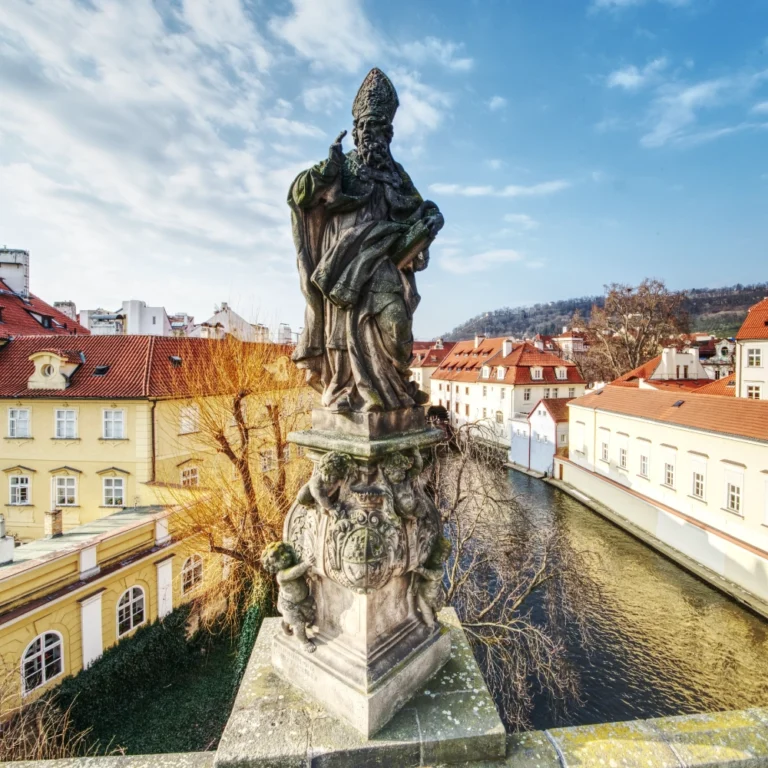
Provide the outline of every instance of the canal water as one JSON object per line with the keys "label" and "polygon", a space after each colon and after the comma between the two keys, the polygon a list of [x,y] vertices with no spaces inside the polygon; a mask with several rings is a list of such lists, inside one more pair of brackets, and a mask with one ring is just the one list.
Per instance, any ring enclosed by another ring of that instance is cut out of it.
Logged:
{"label": "canal water", "polygon": [[538,697],[531,717],[534,728],[590,724],[660,716],[768,706],[768,623],[557,489],[537,479],[510,470],[508,479],[521,504],[535,511],[540,524],[558,526],[575,549],[591,551],[591,576],[602,588],[601,603],[591,609],[592,645],[586,650],[575,636],[569,641],[569,658],[581,674],[580,700],[561,712],[543,696]]}

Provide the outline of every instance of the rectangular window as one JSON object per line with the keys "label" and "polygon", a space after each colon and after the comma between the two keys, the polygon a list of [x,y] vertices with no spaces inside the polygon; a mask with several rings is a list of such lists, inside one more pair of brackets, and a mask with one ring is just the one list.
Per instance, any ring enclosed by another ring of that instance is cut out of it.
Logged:
{"label": "rectangular window", "polygon": [[470,408],[469,404],[466,404],[465,407],[465,416],[468,417],[469,417],[470,413]]}
{"label": "rectangular window", "polygon": [[675,473],[675,469],[674,464],[670,463],[664,463],[664,480],[663,484],[668,487],[674,488]]}
{"label": "rectangular window", "polygon": [[73,409],[57,409],[55,412],[55,437],[61,439],[77,439],[77,411]]}
{"label": "rectangular window", "polygon": [[560,442],[561,444],[565,444],[567,441],[567,434],[565,433],[561,433],[560,438]]}
{"label": "rectangular window", "polygon": [[469,395],[469,387],[465,387],[465,395]]}
{"label": "rectangular window", "polygon": [[557,388],[553,388],[552,391],[552,398],[557,399],[559,396],[559,389]]}
{"label": "rectangular window", "polygon": [[272,471],[275,467],[276,463],[274,449],[260,452],[260,464],[262,473]]}
{"label": "rectangular window", "polygon": [[496,423],[499,424],[503,424],[503,414],[501,411],[497,411],[496,414]]}
{"label": "rectangular window", "polygon": [[502,401],[505,397],[505,393],[506,391],[504,387],[502,387],[501,390],[500,395],[500,399],[502,399]]}
{"label": "rectangular window", "polygon": [[747,363],[748,367],[761,367],[762,363],[762,350],[759,348],[749,348],[747,351]]}
{"label": "rectangular window", "polygon": [[12,505],[25,505],[30,503],[30,480],[29,476],[10,476],[10,498],[9,503]]}
{"label": "rectangular window", "polygon": [[103,411],[103,439],[124,439],[124,411],[121,409],[107,409]]}
{"label": "rectangular window", "polygon": [[648,478],[649,474],[649,457],[646,455],[640,455],[640,468],[639,473],[641,477]]}
{"label": "rectangular window", "polygon": [[9,423],[8,436],[12,438],[25,438],[30,437],[30,413],[29,409],[10,408],[9,411]]}
{"label": "rectangular window", "polygon": [[72,506],[76,504],[76,478],[69,476],[58,476],[54,478],[54,502],[56,506]]}
{"label": "rectangular window", "polygon": [[689,371],[689,367],[688,365],[684,365],[683,368],[683,378],[686,379],[688,378]]}
{"label": "rectangular window", "polygon": [[627,467],[627,449],[623,447],[619,449],[619,466],[624,469],[628,468]]}
{"label": "rectangular window", "polygon": [[103,502],[104,506],[124,506],[124,478],[104,478],[103,483]]}
{"label": "rectangular window", "polygon": [[180,434],[187,434],[196,432],[198,429],[199,409],[197,405],[189,405],[187,406],[182,406],[180,410],[180,425],[179,430]]}
{"label": "rectangular window", "polygon": [[484,408],[482,410],[482,416],[484,419],[487,418],[487,410],[488,409]]}
{"label": "rectangular window", "polygon": [[741,514],[741,508],[742,490],[740,485],[730,482],[727,484],[726,495],[726,509],[737,514]]}
{"label": "rectangular window", "polygon": [[544,388],[543,393],[543,398],[545,399],[549,399],[550,395],[550,389],[548,388]]}
{"label": "rectangular window", "polygon": [[455,387],[455,392],[458,393],[459,391],[459,387],[457,384]]}
{"label": "rectangular window", "polygon": [[568,397],[570,398],[574,398],[575,396],[575,387],[570,387],[568,391],[569,392]]}
{"label": "rectangular window", "polygon": [[692,494],[695,498],[704,499],[704,476],[702,473],[694,471],[692,478]]}
{"label": "rectangular window", "polygon": [[482,391],[482,396],[485,397],[487,396],[487,387],[485,386],[483,386]]}
{"label": "rectangular window", "polygon": [[188,467],[181,470],[181,485],[184,487],[195,487],[199,485],[199,472],[197,467]]}
{"label": "rectangular window", "polygon": [[523,400],[528,403],[531,399],[531,388],[525,388],[523,394]]}
{"label": "rectangular window", "polygon": [[761,385],[747,385],[747,391],[746,395],[748,399],[761,400]]}
{"label": "rectangular window", "polygon": [[460,405],[457,401],[455,404],[455,410],[456,414],[459,414],[460,410]]}
{"label": "rectangular window", "polygon": [[609,444],[606,442],[601,442],[601,457],[602,461],[609,462]]}

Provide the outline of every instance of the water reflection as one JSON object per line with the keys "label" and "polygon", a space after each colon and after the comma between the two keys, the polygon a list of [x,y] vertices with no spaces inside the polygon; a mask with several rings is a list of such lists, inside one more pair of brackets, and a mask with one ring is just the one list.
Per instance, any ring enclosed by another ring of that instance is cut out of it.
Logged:
{"label": "water reflection", "polygon": [[539,524],[559,526],[566,533],[573,547],[595,553],[591,576],[602,586],[602,604],[591,606],[594,645],[589,653],[572,637],[569,648],[572,661],[581,671],[583,702],[566,713],[556,712],[544,696],[538,697],[532,717],[534,728],[593,723],[768,705],[768,623],[686,572],[568,496],[538,480],[510,471],[510,481],[523,504],[535,511]]}

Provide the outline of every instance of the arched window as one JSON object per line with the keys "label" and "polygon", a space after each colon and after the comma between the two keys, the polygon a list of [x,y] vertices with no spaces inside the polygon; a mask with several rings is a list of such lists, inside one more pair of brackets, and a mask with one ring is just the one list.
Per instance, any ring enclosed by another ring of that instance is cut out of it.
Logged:
{"label": "arched window", "polygon": [[35,638],[26,649],[22,659],[22,669],[23,691],[27,693],[43,685],[50,680],[63,672],[63,641],[61,636],[58,632],[50,631],[42,634]]}
{"label": "arched window", "polygon": [[203,558],[198,554],[194,554],[186,559],[182,567],[181,577],[182,579],[182,594],[187,594],[201,584],[203,580]]}
{"label": "arched window", "polygon": [[121,597],[118,603],[117,611],[118,629],[118,636],[119,638],[145,622],[145,598],[144,591],[141,587],[135,586],[126,591]]}

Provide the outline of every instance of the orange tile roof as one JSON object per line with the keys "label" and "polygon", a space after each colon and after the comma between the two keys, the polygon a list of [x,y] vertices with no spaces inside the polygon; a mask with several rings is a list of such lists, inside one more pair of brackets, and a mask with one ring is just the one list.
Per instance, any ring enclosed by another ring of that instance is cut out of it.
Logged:
{"label": "orange tile roof", "polygon": [[750,308],[746,317],[741,327],[736,336],[736,340],[755,339],[768,339],[768,298],[766,298]]}
{"label": "orange tile roof", "polygon": [[693,391],[697,394],[705,394],[735,397],[735,386],[736,374],[731,374],[718,380],[713,381]]}
{"label": "orange tile roof", "polygon": [[533,414],[540,405],[546,408],[556,423],[568,422],[568,404],[575,398],[549,398],[547,399],[541,399],[536,405],[529,415]]}
{"label": "orange tile roof", "polygon": [[[553,353],[540,351],[529,342],[520,343],[513,347],[509,355],[503,357],[503,344],[507,337],[501,337],[492,339],[485,339],[475,348],[474,341],[458,342],[431,378],[442,380],[475,382],[479,381],[498,382],[509,384],[532,384],[547,383],[556,384],[585,383],[574,363],[564,360]],[[541,367],[543,376],[539,379],[532,379],[531,374],[531,367]],[[491,376],[483,379],[481,370],[485,364],[492,367]],[[555,368],[566,368],[566,379],[557,379]],[[504,378],[499,380],[497,372],[499,367],[504,367]]]}
{"label": "orange tile roof", "polygon": [[432,346],[425,349],[414,350],[410,368],[424,368],[437,367],[448,354],[454,346],[454,342],[443,342],[443,347],[439,349]]}
{"label": "orange tile roof", "polygon": [[[597,392],[585,395],[572,401],[571,406],[589,408],[594,410],[620,414],[682,427],[768,442],[768,401],[762,401],[708,394],[680,393],[617,387],[610,385]],[[678,402],[683,403],[678,407],[673,406]]]}
{"label": "orange tile roof", "polygon": [[[31,293],[26,299],[10,289],[4,281],[0,279],[0,338],[12,338],[25,335],[89,335],[90,331]],[[50,318],[51,328],[46,328],[34,317],[32,313]]]}
{"label": "orange tile roof", "polygon": [[626,386],[633,386],[638,387],[638,379],[649,379],[661,362],[662,356],[658,355],[645,363],[630,371],[624,374],[611,383],[615,385]]}
{"label": "orange tile roof", "polygon": [[[129,335],[123,336],[88,335],[67,340],[66,356],[80,364],[71,377],[70,384],[65,390],[27,390],[27,382],[34,369],[34,364],[28,357],[34,353],[51,349],[51,336],[23,336],[13,339],[0,349],[0,398],[111,398],[120,399],[164,398],[184,395],[186,376],[182,372],[204,370],[206,365],[216,366],[217,359],[213,352],[226,342],[204,339]],[[268,345],[278,357],[282,349],[287,356],[289,352],[279,345]],[[104,375],[95,375],[96,366],[109,366]],[[171,356],[181,357],[181,369],[174,366]],[[209,380],[216,381],[212,375]]]}

